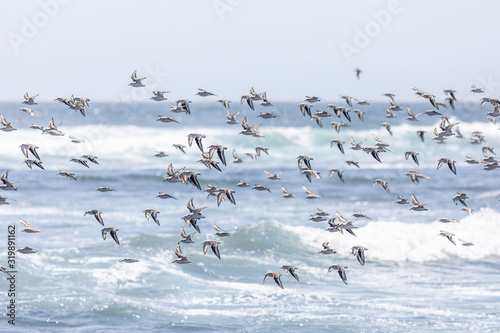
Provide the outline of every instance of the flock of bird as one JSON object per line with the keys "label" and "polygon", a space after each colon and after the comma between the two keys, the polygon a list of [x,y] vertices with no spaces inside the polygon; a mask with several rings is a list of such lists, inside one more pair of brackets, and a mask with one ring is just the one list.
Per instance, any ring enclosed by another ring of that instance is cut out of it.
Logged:
{"label": "flock of bird", "polygon": [[[325,110],[312,111],[315,103],[323,100],[316,96],[306,96],[305,100],[298,105],[298,111],[322,128],[324,119],[331,117],[338,118],[330,124],[338,133],[344,127],[349,127],[351,122],[350,111],[354,112],[362,122],[365,112],[360,109],[354,109],[353,103],[363,106],[370,102],[344,95],[340,96],[348,106],[329,104]],[[428,100],[432,108],[424,112],[428,117],[443,116],[440,125],[433,131],[435,144],[442,144],[451,137],[464,138],[458,127],[459,122],[450,123],[448,117],[439,113],[440,107],[455,109],[455,90],[445,89],[443,93],[447,96],[442,103],[434,95],[413,87],[416,95]],[[187,146],[192,147],[195,143],[201,153],[201,159],[197,161],[208,168],[223,172],[221,165],[227,167],[228,162],[225,155],[226,147],[219,144],[211,144],[206,151],[204,145],[205,134],[192,133],[187,136]],[[205,217],[201,211],[208,207],[196,208],[192,198],[187,204],[188,213],[182,217],[188,228],[195,228],[192,233],[187,234],[182,226],[180,230],[181,239],[176,245],[174,253],[177,258],[172,262],[178,264],[189,264],[191,255],[183,255],[180,244],[194,244],[193,236],[201,231],[198,222]],[[348,220],[337,211],[335,217],[329,218],[329,214],[318,208],[317,212],[311,215],[310,221],[328,223],[327,232],[348,233],[356,237],[354,230],[358,228],[355,224],[358,219],[370,217],[358,211],[354,212],[352,220]],[[167,167],[165,181],[171,183],[182,183],[203,190],[197,177],[202,173],[183,167],[175,170],[172,164]],[[232,125],[240,124],[242,128],[239,134],[247,136],[264,137],[259,131],[261,124],[249,125],[246,117],[238,121],[241,111],[231,114],[230,101],[226,99],[219,99],[226,112],[227,124]],[[371,155],[377,161],[382,163],[381,155],[389,151],[389,144],[372,134],[374,146],[363,145],[366,140],[356,142],[354,138],[350,138],[350,149]],[[206,184],[207,198],[214,197],[219,207],[226,200],[236,206],[235,190]],[[297,157],[298,174],[304,175],[309,183],[314,179],[322,179],[321,173],[312,167],[313,156],[301,155]],[[26,160],[24,161],[30,169],[34,166],[44,170],[37,144],[23,143],[19,147]],[[466,163],[483,165],[483,169],[489,171],[499,168],[499,161],[487,154],[495,155],[493,147],[483,145],[481,149],[484,158],[477,160],[467,156]],[[221,254],[219,249],[220,239],[232,235],[213,224],[216,238],[208,239],[201,243],[204,256],[210,250],[220,260]],[[108,233],[119,246],[118,228],[105,225],[101,211],[94,209],[84,212],[84,216],[93,216],[102,227],[101,232],[102,238],[106,241]],[[248,94],[241,96],[240,102],[255,111],[255,103],[259,101],[262,107],[273,106],[265,92],[259,94],[252,88]],[[60,97],[54,100],[64,104],[85,117],[85,110],[89,108],[89,98],[72,96],[68,98]],[[494,123],[500,114],[500,99],[485,97],[481,100],[480,109],[489,103],[494,108],[484,115]],[[396,103],[394,93],[385,93],[389,103],[385,111],[385,118],[395,118],[397,112],[406,110],[401,105]],[[52,136],[65,136],[52,117],[47,128],[34,124],[29,127]],[[411,211],[427,211],[426,204],[421,204],[413,193],[409,201],[399,194],[396,203],[400,205],[412,203]],[[170,105],[172,113],[191,114],[190,99],[182,99]],[[99,165],[98,157],[93,155],[70,158],[71,162],[90,168],[89,163]],[[8,169],[1,176],[0,190],[17,190],[16,183],[9,180]],[[365,266],[365,246],[357,245],[351,248],[351,254],[355,256],[360,265]],[[437,169],[445,165],[456,175],[456,161],[447,157],[442,157],[437,161]],[[346,265],[335,264],[328,267],[328,272],[337,271],[342,281],[347,284]],[[136,88],[144,88],[148,76],[138,77],[134,70],[129,86]],[[148,207],[143,211],[147,221],[151,220],[160,226],[159,211]],[[0,120],[2,126],[0,131],[11,132],[16,130],[15,125],[20,119],[8,122],[2,113]],[[458,192],[456,197],[452,198],[455,204],[461,203],[466,212],[472,215],[472,210],[466,205],[467,194]],[[416,186],[421,180],[430,178],[414,170],[405,173]],[[272,277],[279,287],[284,288],[280,273],[274,271],[266,273],[263,283]],[[483,133],[476,131],[471,134],[469,140],[471,144],[483,144],[485,141]],[[255,153],[246,153],[254,160],[262,154],[270,154],[268,147],[256,146]],[[280,268],[299,282],[295,266],[287,264]],[[170,91],[153,91],[153,95],[150,99],[157,102],[166,101],[165,95]],[[409,150],[404,153],[405,159],[410,159],[419,166],[419,152]],[[329,144],[345,154],[344,141],[334,138]],[[42,232],[20,218],[20,222],[25,228],[22,232],[33,233]],[[325,241],[319,254],[328,255],[338,253]],[[27,92],[22,103],[28,106],[37,105],[35,98],[39,95],[29,96]],[[329,179],[336,175],[344,183],[343,170],[339,168],[330,169]],[[407,105],[406,112],[408,121],[416,122],[422,113],[414,114]],[[390,193],[388,181],[377,178],[372,185],[380,185],[386,192]],[[303,185],[306,199],[314,199],[322,197]],[[159,115],[157,121],[164,123],[179,123],[171,116]],[[60,170],[58,175],[77,181],[77,177],[72,171]],[[454,234],[441,229],[439,235],[445,237],[455,245]],[[280,180],[281,172],[275,174],[263,169],[268,180]],[[263,119],[276,119],[277,115],[270,112],[260,112],[258,116]],[[209,91],[200,88],[196,95],[202,97],[217,96]],[[271,192],[269,187],[259,184],[254,184],[252,190]],[[159,192],[156,198],[177,200],[174,196],[168,193]],[[232,163],[244,163],[233,148],[232,153]],[[459,221],[449,218],[437,218],[436,223],[456,223]],[[19,110],[33,117],[36,111],[27,107],[23,107]],[[283,197],[289,199],[295,196],[282,185]],[[27,247],[18,249],[21,254],[36,253],[34,249]],[[239,180],[236,186],[240,188],[253,186],[243,180]],[[382,125],[392,137],[391,124],[385,121]],[[360,168],[359,162],[352,160],[345,160],[348,165]],[[175,148],[185,154],[185,144],[174,144]],[[126,258],[120,261],[127,263],[139,262],[137,258]],[[96,189],[101,192],[109,192],[115,190],[102,186]],[[424,142],[425,131],[417,131],[416,135]],[[8,199],[0,196],[0,205],[9,204]],[[484,93],[480,88],[472,86],[471,91],[475,93]],[[473,246],[472,242],[459,239],[464,246]],[[168,156],[164,151],[157,151],[156,157]],[[83,141],[69,136],[75,144]],[[361,71],[356,69],[356,75],[359,80]]]}

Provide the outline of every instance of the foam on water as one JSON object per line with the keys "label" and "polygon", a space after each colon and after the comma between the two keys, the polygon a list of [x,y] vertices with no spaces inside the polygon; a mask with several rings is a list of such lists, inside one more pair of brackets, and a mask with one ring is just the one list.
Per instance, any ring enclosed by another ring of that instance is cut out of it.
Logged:
{"label": "foam on water", "polygon": [[[500,146],[500,132],[494,124],[480,122],[479,115],[456,112],[450,121],[463,121],[459,126],[466,139],[450,137],[445,145],[434,144],[432,132],[441,120],[421,115],[421,122],[409,123],[401,116],[391,120],[393,137],[380,125],[383,113],[378,105],[366,107],[365,123],[354,117],[352,125],[336,133],[325,119],[323,129],[302,116],[296,104],[287,103],[272,109],[281,116],[269,122],[256,117],[257,113],[244,109],[249,125],[263,124],[259,129],[264,139],[240,135],[241,126],[224,124],[224,112],[208,105],[194,109],[191,116],[175,115],[181,124],[156,123],[159,104],[141,105],[126,117],[108,104],[99,105],[100,113],[88,112],[87,119],[57,106],[51,112],[66,137],[50,137],[30,128],[24,117],[17,132],[2,133],[1,169],[9,169],[9,180],[18,182],[19,191],[0,193],[15,200],[0,208],[3,220],[10,224],[21,218],[44,231],[40,234],[17,233],[19,245],[35,247],[37,254],[19,255],[21,311],[28,328],[43,326],[46,332],[61,327],[75,331],[105,331],[110,327],[133,330],[197,330],[213,327],[215,331],[245,331],[251,324],[255,331],[285,330],[372,331],[486,330],[500,321],[498,284],[490,277],[498,275],[500,219],[495,171],[484,172],[481,165],[464,165],[465,155],[481,158],[481,146],[467,143],[471,131],[481,130],[488,146]],[[215,199],[189,185],[162,182],[168,164],[200,171],[199,183],[235,188],[236,207],[225,201],[217,208]],[[190,265],[172,264],[181,226],[192,232],[180,218],[187,213],[186,202],[193,197],[196,207],[208,206],[200,223],[202,233],[194,236],[195,244],[181,244],[184,255],[193,254]],[[205,151],[210,144],[225,144],[228,164],[221,173],[197,163],[201,153],[195,144],[183,154],[171,146],[175,143],[187,144],[188,133],[203,133]],[[356,237],[326,232],[327,224],[308,221],[318,206],[331,213],[338,211],[348,218],[352,210],[361,210],[373,219],[358,219]],[[349,138],[374,146],[371,133],[391,144],[389,152],[379,154],[383,164],[363,152],[350,150]],[[26,168],[19,144],[36,143],[47,171]],[[213,222],[232,234],[220,240],[221,261],[209,250],[204,256],[201,241],[213,238]],[[102,226],[91,216],[82,216],[89,209],[101,209],[106,226],[118,227],[121,246],[101,236]],[[313,156],[312,167],[321,172],[323,179],[310,182],[297,171],[297,155]],[[413,192],[430,210],[417,213],[394,203],[398,194],[408,198]],[[468,217],[451,201],[457,190],[467,192],[474,214]],[[99,166],[89,163],[90,169],[68,161],[84,154],[98,155]],[[403,173],[412,168],[432,177],[415,186]],[[271,187],[272,193],[235,187],[238,179]],[[435,170],[440,156],[457,160],[457,177],[444,167]],[[350,251],[353,245],[366,246],[366,265],[361,267]],[[336,272],[326,273],[331,264],[347,265],[348,285],[344,285]],[[143,209],[160,209],[161,227],[145,219]],[[281,272],[284,291],[271,279],[263,286],[263,276],[269,271]],[[269,154],[252,161],[245,153],[253,152],[256,145],[268,146]],[[288,263],[298,267],[299,282],[283,272],[280,267]],[[303,200],[302,184],[323,196],[316,200]],[[328,179],[330,168],[343,167],[345,184],[335,177]],[[419,153],[420,166],[403,158],[409,148]],[[375,178],[388,179],[391,194],[372,184]],[[78,182],[55,175],[57,170],[75,171]],[[333,255],[318,254],[324,241],[339,252]],[[176,195],[178,201],[156,199],[159,190]],[[282,172],[280,181],[268,181],[263,171]],[[345,155],[329,144],[332,139],[344,140]],[[241,165],[230,163],[232,148],[246,161]],[[438,234],[442,229],[454,233],[457,246]],[[32,119],[42,125],[50,119],[48,110]],[[433,219],[451,217],[461,221],[456,224],[440,224]],[[281,198],[281,184],[296,195],[294,199]],[[345,159],[359,160],[361,169],[345,165]],[[96,186],[111,186],[117,192],[99,193]],[[141,259],[139,263],[127,264],[118,261],[129,257]],[[153,157],[157,149],[167,151],[167,158]],[[416,130],[426,130],[425,143],[416,136]],[[68,134],[86,141],[78,144],[70,142]],[[473,242],[475,246],[463,247],[458,238]],[[426,105],[411,105],[415,112],[426,110]],[[16,115],[5,113],[9,120]]]}
{"label": "foam on water", "polygon": [[[329,237],[320,229],[302,226],[283,226],[283,228],[297,234],[300,238],[301,242],[310,247],[318,247],[319,240],[326,239],[330,240],[330,246],[345,253],[349,252],[351,247],[355,245],[362,245],[370,249],[365,255],[369,260],[402,262],[406,261],[421,262],[458,258],[470,260],[478,260],[493,256],[500,256],[500,250],[495,241],[500,235],[500,213],[494,210],[486,208],[462,219],[457,223],[444,224],[430,220],[426,223],[409,223],[394,221],[370,221],[354,231],[358,237],[354,238],[350,234],[341,235],[337,233]],[[444,237],[438,235],[442,229],[454,233],[455,246]],[[458,238],[473,242],[475,246],[462,246]]]}

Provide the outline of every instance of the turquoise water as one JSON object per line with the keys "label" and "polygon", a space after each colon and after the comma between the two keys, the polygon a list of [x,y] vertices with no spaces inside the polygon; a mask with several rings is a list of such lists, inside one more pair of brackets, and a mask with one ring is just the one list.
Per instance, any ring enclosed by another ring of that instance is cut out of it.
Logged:
{"label": "turquoise water", "polygon": [[[353,114],[351,126],[337,132],[328,125],[337,117],[323,119],[323,129],[302,116],[296,103],[278,103],[272,108],[256,107],[256,112],[243,105],[239,120],[246,116],[250,126],[260,124],[261,138],[240,135],[241,125],[226,125],[225,109],[213,99],[197,100],[191,104],[192,115],[172,114],[166,103],[152,102],[132,106],[93,102],[85,118],[55,102],[39,103],[35,117],[19,113],[17,103],[3,103],[0,110],[10,122],[20,117],[14,132],[0,132],[0,171],[9,170],[9,181],[17,181],[18,191],[2,191],[1,195],[13,200],[0,207],[0,216],[7,234],[7,225],[15,224],[20,232],[19,217],[42,231],[38,234],[17,233],[17,247],[33,247],[38,253],[18,256],[16,329],[26,331],[188,331],[267,332],[272,330],[293,331],[482,331],[498,331],[500,325],[499,240],[500,233],[499,170],[485,171],[482,166],[465,164],[466,155],[482,159],[481,146],[468,143],[472,131],[482,131],[487,145],[500,149],[500,131],[478,111],[457,107],[457,111],[443,110],[452,122],[457,121],[465,138],[450,137],[445,144],[435,144],[432,133],[441,119],[420,115],[421,122],[408,122],[401,111],[396,119],[385,119],[385,103],[359,107],[366,111],[364,123]],[[171,162],[176,170],[183,167],[202,173],[197,177],[204,191],[207,184],[234,189],[235,206],[224,200],[218,208],[216,199],[190,185],[162,181]],[[186,144],[189,133],[205,133],[204,146],[224,144],[228,163],[220,172],[196,162],[201,158],[198,146],[186,147],[186,155],[171,146],[175,143]],[[190,255],[191,265],[172,264],[181,226],[189,233],[195,231],[181,220],[191,197],[206,217],[198,222],[202,232],[193,236],[194,244],[181,244],[183,254]],[[355,235],[325,232],[328,223],[308,220],[320,207],[334,217],[336,211],[350,220],[354,211],[361,211],[371,218],[356,221]],[[372,133],[389,144],[389,152],[380,154],[381,164],[365,152],[350,150],[349,138],[373,147]],[[28,168],[18,146],[23,143],[35,143],[46,171]],[[100,209],[105,225],[117,228],[121,245],[101,238],[101,225],[91,216],[82,216],[87,210]],[[213,223],[232,234],[220,240],[221,261],[209,250],[204,256],[201,242],[214,238]],[[310,182],[296,170],[298,155],[310,155],[312,167],[323,177]],[[66,135],[54,138],[29,127],[32,123],[46,126],[52,116]],[[409,211],[410,205],[395,204],[398,194],[408,199],[413,193],[430,210],[422,212]],[[98,155],[99,165],[89,163],[89,169],[68,160],[85,154]],[[467,205],[475,210],[470,216],[451,200],[460,191],[468,194]],[[353,245],[366,246],[366,264],[362,267],[350,252]],[[238,180],[269,186],[271,193],[236,187]],[[343,283],[336,272],[326,273],[332,264],[345,264],[348,284]],[[404,173],[412,169],[429,176],[416,187]],[[456,160],[457,176],[445,166],[435,170],[441,156]],[[263,285],[263,277],[270,271],[282,273],[283,291],[271,279]],[[158,209],[160,226],[146,220],[143,211],[148,208]],[[260,145],[269,147],[269,155],[262,155],[255,161],[246,155]],[[284,264],[296,265],[299,282],[280,268]],[[420,165],[404,158],[405,150],[418,151]],[[181,124],[156,122],[159,113],[176,118]],[[331,168],[342,168],[345,181],[328,177]],[[338,252],[331,255],[317,254],[325,241]],[[389,181],[390,194],[372,183],[378,178]],[[345,155],[329,144],[332,139],[344,140]],[[302,185],[323,197],[306,201]],[[457,246],[437,234],[442,230],[453,232]],[[255,117],[262,111],[275,112],[279,118],[268,120]],[[77,181],[56,175],[59,170],[74,171]],[[417,101],[411,104],[415,113],[431,108]],[[232,164],[232,148],[246,161],[240,164]],[[460,220],[455,224],[441,224],[433,220],[446,217]],[[281,180],[268,180],[263,170],[280,174]],[[158,192],[172,193],[178,200],[156,198]],[[3,282],[1,301],[7,306],[7,281]],[[289,199],[282,198],[282,184],[296,197]],[[382,121],[392,123],[393,137],[381,126]],[[116,192],[98,193],[97,186],[110,186]],[[139,263],[127,264],[119,261],[125,258],[139,258]],[[426,130],[425,143],[416,136],[416,130]],[[348,159],[359,161],[359,169],[344,162]],[[0,258],[5,267],[7,258],[6,244]],[[458,238],[473,242],[475,246],[462,246]],[[170,156],[162,158],[153,157],[160,149]],[[69,135],[86,141],[72,144]],[[231,114],[241,106],[233,100]],[[324,111],[326,102],[314,106]]]}

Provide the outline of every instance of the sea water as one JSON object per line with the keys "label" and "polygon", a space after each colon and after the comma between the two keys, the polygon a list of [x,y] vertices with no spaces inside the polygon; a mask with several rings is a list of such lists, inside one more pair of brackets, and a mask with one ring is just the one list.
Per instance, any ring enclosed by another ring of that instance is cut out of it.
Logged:
{"label": "sea water", "polygon": [[[458,105],[457,110],[439,109],[458,125],[465,138],[449,137],[443,145],[431,140],[442,119],[421,114],[419,122],[409,122],[403,110],[394,119],[385,119],[386,102],[359,107],[366,113],[363,122],[352,112],[352,121],[338,133],[329,124],[337,117],[324,118],[322,128],[299,112],[298,102],[277,103],[269,109],[256,105],[256,112],[233,100],[231,114],[241,110],[238,120],[246,116],[248,125],[257,125],[263,137],[241,136],[242,126],[226,124],[225,109],[212,98],[198,99],[191,104],[192,115],[171,113],[166,102],[151,102],[132,105],[92,101],[85,118],[57,102],[40,102],[33,117],[19,112],[20,103],[2,103],[0,109],[9,122],[21,117],[14,132],[0,134],[0,171],[9,170],[9,179],[19,190],[0,192],[11,204],[0,206],[4,245],[0,242],[2,265],[7,266],[7,225],[17,225],[16,247],[34,247],[36,254],[16,254],[16,327],[24,332],[197,331],[231,332],[308,331],[396,332],[463,331],[500,331],[500,170],[485,171],[482,164],[465,164],[466,155],[480,160],[484,144],[500,150],[500,131],[477,110]],[[217,200],[189,184],[164,182],[168,165],[202,173],[197,177],[204,191],[207,184],[233,189],[236,206],[225,200],[217,207]],[[193,236],[194,244],[181,244],[183,254],[190,255],[191,265],[172,264],[181,226],[189,233],[195,231],[180,218],[189,212],[186,206],[190,198],[206,217],[198,222],[202,232]],[[197,162],[202,156],[196,144],[188,147],[187,134],[204,133],[203,145],[220,144],[226,147],[227,166],[220,165],[222,173]],[[309,221],[319,207],[334,217],[337,212],[351,221],[354,210],[369,216],[356,221],[355,235],[326,232],[328,223]],[[366,146],[375,146],[372,134],[389,144],[388,152],[380,153],[381,163],[362,151],[350,150],[350,137]],[[36,144],[45,170],[27,168],[19,146],[23,143]],[[119,246],[110,238],[102,240],[100,223],[83,212],[100,209],[105,225],[118,228]],[[311,165],[323,178],[310,181],[298,171],[297,156],[312,156]],[[33,123],[46,127],[52,116],[65,136],[53,137],[28,127]],[[398,194],[409,200],[413,193],[428,211],[409,211],[410,205],[395,204]],[[1,331],[13,331],[6,316],[8,280],[0,283],[4,313]],[[201,243],[206,240],[220,240],[221,261],[209,249],[204,256]],[[451,200],[460,191],[471,197],[465,203],[474,210],[470,216]],[[90,168],[68,161],[84,154],[96,155],[99,165],[88,162]],[[362,267],[350,251],[356,244],[366,247],[366,264]],[[347,286],[335,272],[327,273],[332,264],[346,265]],[[404,173],[412,169],[430,177],[415,185]],[[441,156],[456,160],[457,176],[445,165],[436,169]],[[43,232],[34,234],[21,233],[20,217]],[[472,131],[482,131],[486,141],[482,146],[468,142]],[[284,290],[271,279],[262,284],[266,272],[280,272]],[[144,209],[158,209],[160,226],[145,218]],[[269,152],[254,160],[245,153],[255,153],[255,146],[269,147]],[[432,107],[419,101],[409,101],[415,114]],[[280,268],[289,264],[297,267],[299,282]],[[338,252],[331,255],[318,254],[324,241]],[[158,114],[174,117],[180,122],[167,124],[156,121]],[[419,165],[403,156],[408,149],[418,152]],[[213,224],[232,234],[228,237],[216,238]],[[344,141],[345,155],[330,143],[334,138]],[[344,184],[335,174],[329,178],[331,168],[343,168]],[[439,234],[441,229],[453,233],[456,246]],[[258,112],[275,112],[277,119],[258,119]],[[322,198],[306,200],[303,185]],[[78,181],[56,175],[61,170],[73,172]],[[387,180],[390,193],[374,183],[375,179]],[[263,170],[280,174],[281,180],[269,180]],[[254,184],[266,185],[272,193],[252,190]],[[159,191],[174,195],[177,200],[156,198]],[[445,216],[460,222],[444,224],[434,221]],[[281,185],[294,194],[294,198],[283,198]],[[232,164],[233,148],[244,163]],[[178,143],[186,145],[185,154],[171,146]],[[95,189],[105,185],[116,191],[103,193]],[[392,124],[392,135],[381,125],[384,121]],[[237,188],[239,179],[249,183],[251,187]],[[344,162],[349,159],[359,162],[359,169]],[[138,258],[138,263],[119,262],[125,258]],[[424,142],[415,134],[418,130],[425,130]],[[168,157],[154,157],[156,151],[166,151]],[[316,103],[313,109],[326,109],[326,103]],[[464,247],[458,238],[475,243]],[[69,135],[85,142],[72,143]]]}

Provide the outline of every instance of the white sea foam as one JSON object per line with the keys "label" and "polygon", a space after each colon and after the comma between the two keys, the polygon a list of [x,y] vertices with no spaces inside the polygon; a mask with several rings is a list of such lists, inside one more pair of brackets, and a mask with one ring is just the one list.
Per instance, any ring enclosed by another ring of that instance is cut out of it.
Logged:
{"label": "white sea foam", "polygon": [[[483,259],[489,256],[500,256],[500,248],[496,240],[500,237],[500,213],[492,209],[486,208],[480,210],[474,214],[461,219],[459,223],[442,224],[437,222],[421,223],[415,223],[376,221],[370,221],[364,226],[355,230],[357,237],[355,238],[348,234],[341,235],[337,233],[330,235],[319,229],[302,226],[283,226],[284,229],[298,234],[303,244],[316,249],[323,239],[330,240],[330,246],[345,253],[349,252],[351,247],[355,245],[362,245],[369,249],[366,253],[367,260],[405,262],[403,261],[422,262],[458,258],[473,260]],[[446,238],[438,235],[442,229],[454,233],[455,246]],[[473,242],[475,246],[462,246],[458,238]]]}

